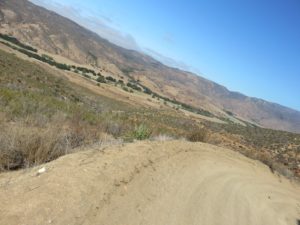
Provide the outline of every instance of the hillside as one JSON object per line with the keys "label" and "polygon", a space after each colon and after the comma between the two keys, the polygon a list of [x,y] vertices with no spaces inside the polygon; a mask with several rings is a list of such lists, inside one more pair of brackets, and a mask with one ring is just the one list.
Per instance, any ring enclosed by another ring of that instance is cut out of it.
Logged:
{"label": "hillside", "polygon": [[[35,49],[11,37],[0,35],[0,213],[0,224],[184,224],[281,224],[294,225],[300,222],[300,189],[296,179],[300,177],[300,134],[266,129],[246,123],[234,123],[223,118],[204,116],[205,111],[196,112],[164,98],[152,95],[131,84],[115,80],[106,74],[94,76],[94,71],[86,73],[87,68],[80,68],[59,63]],[[147,143],[135,141],[148,139]]]}
{"label": "hillside", "polygon": [[88,64],[109,70],[113,67],[110,72],[119,76],[129,76],[134,79],[139,80],[142,84],[163,95],[186,103],[194,106],[203,108],[221,116],[226,115],[225,111],[229,111],[237,117],[256,123],[264,127],[295,132],[300,132],[300,112],[272,103],[262,100],[248,97],[238,93],[231,92],[224,87],[191,73],[168,67],[148,56],[138,52],[124,49],[115,45],[100,37],[96,34],[61,16],[33,4],[25,0],[2,0],[0,3],[0,32],[10,34],[25,42],[51,53],[61,55],[81,64]]}
{"label": "hillside", "polygon": [[300,211],[300,186],[272,173],[266,166],[229,150],[201,143],[194,144],[181,141],[172,142],[143,142],[116,146],[104,149],[97,147],[78,153],[66,156],[50,163],[22,171],[0,175],[0,224],[18,225],[23,224],[104,224],[108,225],[129,224],[148,224],[165,225],[194,224],[209,225],[213,224],[236,225],[246,224],[253,225],[277,224],[286,225],[299,225]]}
{"label": "hillside", "polygon": [[[77,147],[91,144],[122,140],[131,141],[135,138],[140,138],[134,133],[138,128],[143,127],[147,130],[140,139],[144,139],[161,134],[178,138],[187,136],[192,131],[202,126],[200,121],[195,122],[193,118],[186,117],[180,112],[166,106],[160,101],[148,100],[149,96],[135,91],[124,91],[121,87],[109,82],[99,84],[77,74],[53,68],[32,59],[23,60],[19,57],[25,57],[16,52],[10,53],[0,50],[0,163],[0,171],[17,169],[34,165],[49,161],[71,152]],[[11,51],[0,43],[0,49]]]}

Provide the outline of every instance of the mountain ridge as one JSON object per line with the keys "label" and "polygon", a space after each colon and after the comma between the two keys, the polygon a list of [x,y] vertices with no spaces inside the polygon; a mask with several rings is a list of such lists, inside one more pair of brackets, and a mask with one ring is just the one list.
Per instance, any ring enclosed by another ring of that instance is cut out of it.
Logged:
{"label": "mountain ridge", "polygon": [[190,72],[185,71],[167,66],[150,56],[133,50],[125,49],[114,44],[85,28],[73,21],[56,13],[35,5],[27,0],[4,0],[0,2],[0,31],[4,33],[10,34],[25,42],[51,53],[61,55],[78,63],[85,64],[89,64],[98,67],[112,64],[118,69],[114,72],[120,76],[129,76],[147,86],[149,85],[157,92],[161,93],[166,96],[186,103],[196,107],[200,107],[210,111],[217,115],[224,115],[227,111],[232,112],[235,116],[268,128],[291,131],[300,133],[300,112],[298,111],[276,103],[272,103],[259,98],[250,97],[238,92],[229,91],[226,87]]}

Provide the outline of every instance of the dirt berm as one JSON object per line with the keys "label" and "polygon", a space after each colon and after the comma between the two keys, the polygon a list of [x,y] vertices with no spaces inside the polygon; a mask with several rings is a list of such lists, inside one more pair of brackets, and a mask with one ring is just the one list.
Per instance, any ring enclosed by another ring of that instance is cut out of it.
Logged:
{"label": "dirt berm", "polygon": [[[298,225],[300,217],[300,189],[298,185],[274,174],[264,165],[259,162],[251,160],[235,152],[206,144],[177,141],[169,142],[143,142],[111,147],[103,150],[93,149],[62,157],[55,161],[38,167],[16,172],[0,174],[0,225],[41,225],[45,224],[76,225],[182,225],[284,225],[286,224]],[[46,171],[39,174],[37,171],[44,167]]]}

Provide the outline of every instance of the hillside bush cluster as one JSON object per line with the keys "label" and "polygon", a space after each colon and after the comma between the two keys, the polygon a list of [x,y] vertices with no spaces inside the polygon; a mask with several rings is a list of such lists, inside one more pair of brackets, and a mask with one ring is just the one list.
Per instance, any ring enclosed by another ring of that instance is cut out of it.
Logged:
{"label": "hillside bush cluster", "polygon": [[[4,35],[2,35],[2,38],[9,41],[13,43],[17,43],[21,48],[17,48],[7,43],[1,42],[7,45],[12,48],[30,57],[49,64],[49,65],[54,66],[59,69],[76,72],[77,73],[81,72],[83,76],[90,79],[91,77],[87,74],[91,74],[99,77],[95,80],[99,83],[106,83],[103,78],[104,78],[108,81],[116,83],[117,81],[116,79],[110,76],[104,77],[99,73],[97,74],[94,70],[83,67],[77,66],[64,64],[56,62],[53,58],[43,55],[41,56],[33,52],[37,52],[29,46],[27,46],[18,41],[16,38]],[[193,107],[187,104],[180,102],[175,99],[172,99],[165,97],[153,92],[152,90],[145,86],[141,84],[137,81],[138,82],[128,82],[126,86],[133,90],[141,92],[143,91],[146,94],[150,95],[154,98],[162,99],[165,103],[169,102],[173,104],[177,105],[188,111],[198,114],[210,117],[214,117],[214,115],[208,111],[204,110],[200,108]],[[122,71],[130,77],[130,73],[134,71],[132,68],[126,69],[123,68]],[[34,51],[30,52],[26,50]],[[122,88],[125,90],[127,89]]]}
{"label": "hillside bush cluster", "polygon": [[16,38],[5,34],[1,34],[0,32],[0,38],[2,38],[2,39],[10,42],[24,49],[26,49],[33,52],[38,52],[38,50],[28,45],[22,43]]}

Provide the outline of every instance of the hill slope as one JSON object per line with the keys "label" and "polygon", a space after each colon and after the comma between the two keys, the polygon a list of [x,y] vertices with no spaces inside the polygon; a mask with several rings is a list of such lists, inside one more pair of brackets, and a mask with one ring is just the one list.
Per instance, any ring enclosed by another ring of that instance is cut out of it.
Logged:
{"label": "hill slope", "polygon": [[2,0],[0,3],[0,32],[12,34],[21,40],[46,51],[64,56],[82,64],[89,64],[100,67],[105,67],[112,64],[119,69],[114,71],[120,75],[126,75],[131,77],[150,87],[155,91],[161,93],[166,96],[185,102],[194,106],[204,108],[220,115],[224,114],[224,111],[229,111],[242,118],[259,124],[265,127],[296,132],[300,132],[300,112],[272,103],[258,99],[248,97],[238,93],[231,92],[222,86],[188,72],[168,67],[148,56],[138,52],[124,49],[115,45],[100,37],[96,34],[57,14],[37,6],[25,0]]}
{"label": "hill slope", "polygon": [[271,173],[267,167],[260,163],[246,158],[235,152],[205,144],[194,144],[178,141],[163,143],[149,142],[130,144],[123,146],[111,147],[105,150],[95,149],[66,156],[48,164],[44,165],[46,172],[37,176],[37,171],[44,166],[12,173],[0,174],[0,224],[105,224],[109,225],[128,224],[174,224],[200,224],[204,225],[219,224],[229,225],[252,224],[260,225],[267,224],[296,225],[300,217],[300,187]]}

